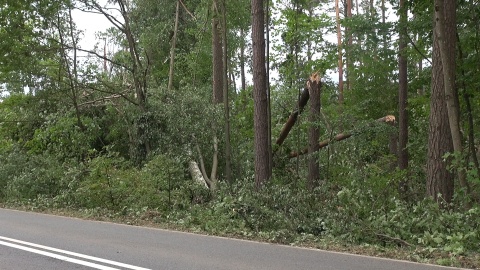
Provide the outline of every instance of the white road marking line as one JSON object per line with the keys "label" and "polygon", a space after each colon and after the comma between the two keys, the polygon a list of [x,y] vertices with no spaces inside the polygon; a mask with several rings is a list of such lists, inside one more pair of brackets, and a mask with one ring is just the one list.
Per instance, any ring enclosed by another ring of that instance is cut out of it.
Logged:
{"label": "white road marking line", "polygon": [[[0,239],[11,242],[52,251],[93,261],[104,263],[134,270],[152,270],[150,269],[136,266],[96,257],[73,252],[50,247],[28,242],[10,238],[6,237],[0,236]],[[66,261],[88,266],[99,269],[106,270],[118,270],[118,269],[84,261],[79,260],[56,254],[35,249],[2,241],[0,241],[0,244],[27,251],[47,256]]]}
{"label": "white road marking line", "polygon": [[19,245],[6,242],[0,240],[0,244],[3,245],[34,253],[35,253],[46,256],[65,261],[90,267],[103,270],[119,270],[118,268],[114,268],[97,264],[72,258],[52,253],[35,249]]}

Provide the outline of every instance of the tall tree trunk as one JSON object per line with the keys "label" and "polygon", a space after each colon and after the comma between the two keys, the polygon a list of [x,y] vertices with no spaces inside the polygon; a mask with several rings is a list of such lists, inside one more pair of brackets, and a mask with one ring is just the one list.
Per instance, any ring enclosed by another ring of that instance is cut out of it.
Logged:
{"label": "tall tree trunk", "polygon": [[[346,80],[347,84],[346,87],[347,91],[352,88],[351,87],[351,79],[352,81],[351,71],[353,70],[352,65],[353,62],[351,58],[351,54],[353,42],[351,30],[349,27],[345,29],[347,38],[346,57]],[[348,19],[352,19],[352,0],[346,0],[346,15]]]}
{"label": "tall tree trunk", "polygon": [[267,97],[268,101],[267,102],[268,106],[267,110],[268,126],[268,143],[269,167],[273,169],[273,161],[272,142],[272,138],[271,105],[271,98],[270,75],[270,37],[270,27],[269,29],[270,21],[270,0],[266,0],[266,13],[265,11],[266,18],[266,23],[265,27],[266,35],[266,77]]}
{"label": "tall tree trunk", "polygon": [[[398,102],[399,110],[399,137],[398,160],[399,170],[408,170],[408,151],[407,147],[408,139],[408,114],[407,110],[408,100],[407,65],[407,58],[406,54],[407,44],[407,13],[406,0],[400,0],[400,13],[399,34],[400,38],[399,45],[399,104]],[[402,179],[399,184],[399,193],[405,198],[408,188],[408,171],[407,173],[407,179]]]}
{"label": "tall tree trunk", "polygon": [[460,129],[460,124],[458,95],[455,82],[455,73],[456,61],[455,57],[456,43],[456,0],[434,0],[435,16],[435,23],[434,30],[437,35],[438,46],[442,62],[445,98],[448,115],[448,121],[451,133],[453,143],[454,151],[461,163],[457,170],[460,186],[465,189],[466,194],[469,195],[470,192],[463,164],[463,148],[462,137]]}
{"label": "tall tree trunk", "polygon": [[78,103],[78,83],[77,60],[77,43],[78,39],[74,33],[74,27],[71,9],[68,9],[68,29],[70,37],[72,41],[73,52],[72,67],[70,66],[70,62],[67,53],[67,41],[64,36],[63,30],[61,28],[61,20],[60,15],[57,16],[58,24],[58,33],[60,41],[61,49],[60,53],[64,63],[64,67],[68,77],[68,82],[70,90],[71,95],[71,99],[75,110],[75,114],[77,119],[77,124],[80,130],[84,131],[85,127],[81,119],[81,115],[80,110]]}
{"label": "tall tree trunk", "polygon": [[445,202],[450,203],[453,197],[454,183],[453,174],[447,168],[448,164],[444,159],[445,154],[453,151],[453,147],[451,133],[448,122],[448,114],[446,104],[445,97],[442,61],[440,55],[440,51],[436,33],[434,30],[433,37],[432,72],[432,83],[430,107],[429,128],[427,166],[427,178],[426,185],[427,195],[431,197],[439,203]]}
{"label": "tall tree trunk", "polygon": [[465,83],[466,74],[464,66],[464,59],[463,50],[460,43],[460,39],[458,33],[456,33],[457,42],[458,46],[459,60],[460,61],[459,66],[461,67],[462,81],[463,94],[462,95],[465,102],[468,121],[468,142],[469,156],[472,160],[477,171],[480,173],[480,167],[478,159],[476,153],[475,141],[474,128],[474,124],[472,107],[470,99],[472,95],[467,92],[466,81]]}
{"label": "tall tree trunk", "polygon": [[272,147],[268,145],[268,102],[266,82],[265,54],[264,17],[264,0],[251,0],[252,24],[253,63],[253,81],[254,87],[253,91],[254,101],[254,123],[255,171],[255,181],[257,189],[260,189],[271,176],[271,170],[269,158],[269,148]]}
{"label": "tall tree trunk", "polygon": [[343,65],[342,44],[342,37],[340,19],[340,13],[339,0],[335,0],[336,15],[337,35],[338,58],[338,69],[339,77],[338,75],[339,85],[339,95],[338,99],[340,106],[342,106],[344,98],[344,90],[343,69]]}
{"label": "tall tree trunk", "polygon": [[[381,0],[381,4],[382,22],[382,26],[385,27],[386,27],[386,11],[385,0]],[[386,53],[388,48],[387,41],[387,31],[384,30],[382,36],[383,49],[385,56],[383,57],[386,57]]]}
{"label": "tall tree trunk", "polygon": [[173,85],[174,63],[175,55],[176,43],[178,27],[179,15],[180,0],[177,0],[176,11],[175,21],[174,28],[174,32],[171,44],[170,61],[169,72],[168,91],[169,93],[172,89]]}
{"label": "tall tree trunk", "polygon": [[[240,67],[241,85],[241,90],[244,91],[246,90],[246,85],[245,66],[245,45],[244,41],[241,41],[240,48]],[[241,28],[240,31],[240,36],[243,37],[245,36],[245,32],[243,28]]]}
{"label": "tall tree trunk", "polygon": [[213,100],[214,104],[219,104],[223,102],[223,70],[224,72],[223,63],[222,37],[221,32],[220,15],[219,8],[217,0],[214,0],[212,7],[212,44],[213,78]]}
{"label": "tall tree trunk", "polygon": [[223,92],[225,131],[224,130],[225,142],[225,177],[228,183],[232,183],[231,155],[230,132],[229,94],[228,71],[228,63],[227,30],[227,22],[226,17],[227,13],[226,6],[226,0],[222,0],[222,32],[223,54]]}
{"label": "tall tree trunk", "polygon": [[310,100],[310,110],[309,119],[310,125],[308,138],[309,142],[308,149],[309,158],[308,165],[308,181],[307,185],[309,190],[312,191],[318,183],[320,179],[320,172],[319,163],[317,159],[318,156],[314,154],[319,150],[319,144],[320,132],[318,126],[318,121],[320,117],[321,99],[321,85],[320,78],[318,73],[313,73],[310,77],[307,83],[307,87],[309,91]]}

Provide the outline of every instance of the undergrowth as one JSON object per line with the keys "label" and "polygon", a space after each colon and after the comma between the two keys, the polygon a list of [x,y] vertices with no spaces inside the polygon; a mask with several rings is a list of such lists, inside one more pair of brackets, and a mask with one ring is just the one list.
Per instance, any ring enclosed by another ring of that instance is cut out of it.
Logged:
{"label": "undergrowth", "polygon": [[[382,177],[375,168],[367,168],[356,175],[338,174],[346,180],[324,181],[313,192],[278,175],[260,191],[255,190],[254,179],[249,178],[238,180],[232,185],[220,182],[215,193],[191,182],[187,172],[176,168],[182,168],[182,160],[174,160],[165,156],[158,156],[141,168],[137,168],[115,155],[96,157],[81,165],[73,166],[69,163],[59,163],[44,157],[33,158],[16,154],[15,162],[21,161],[30,165],[21,171],[13,169],[13,165],[6,162],[0,166],[0,175],[9,177],[10,181],[3,182],[2,201],[5,206],[45,212],[54,212],[94,219],[101,219],[134,224],[171,228],[209,234],[236,237],[292,245],[307,246],[386,256],[445,265],[480,268],[480,209],[478,205],[467,208],[461,198],[456,198],[452,204],[440,206],[431,199],[410,200],[406,201],[395,196],[396,184],[401,175],[394,171]],[[40,167],[47,167],[52,170],[41,170]]]}

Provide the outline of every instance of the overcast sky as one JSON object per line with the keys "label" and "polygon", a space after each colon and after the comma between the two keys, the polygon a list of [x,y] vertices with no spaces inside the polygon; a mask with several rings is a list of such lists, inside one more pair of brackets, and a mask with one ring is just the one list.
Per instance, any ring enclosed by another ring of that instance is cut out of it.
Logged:
{"label": "overcast sky", "polygon": [[[84,49],[93,49],[98,40],[96,40],[96,33],[102,32],[109,28],[113,26],[103,15],[84,12],[78,10],[74,10],[73,13],[74,21],[76,22],[78,29],[84,31],[83,36],[80,43],[80,47]],[[338,74],[336,70],[330,70],[326,75],[332,78],[333,80],[338,82]],[[395,20],[395,16],[391,6],[388,6],[388,20],[391,21]],[[336,37],[333,34],[333,36],[327,38],[336,44]],[[98,0],[101,5],[106,4],[106,0]],[[277,72],[273,70],[272,79],[275,80],[275,75]],[[330,15],[334,18],[334,13]],[[249,80],[251,84],[251,75]]]}
{"label": "overcast sky", "polygon": [[112,26],[111,24],[103,15],[84,12],[79,10],[75,9],[72,14],[74,20],[77,25],[78,29],[84,31],[84,34],[80,43],[80,46],[85,49],[92,49],[97,41],[95,37],[95,33],[104,31]]}

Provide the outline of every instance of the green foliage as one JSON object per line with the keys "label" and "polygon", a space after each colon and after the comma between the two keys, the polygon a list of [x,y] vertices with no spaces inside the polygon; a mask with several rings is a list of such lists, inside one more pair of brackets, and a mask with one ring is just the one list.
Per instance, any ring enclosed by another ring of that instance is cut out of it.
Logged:
{"label": "green foliage", "polygon": [[57,101],[51,94],[49,98],[46,97],[47,93],[42,92],[36,95],[18,94],[13,94],[7,97],[0,102],[0,135],[2,138],[6,138],[24,143],[31,139],[34,135],[36,129],[40,127],[44,122],[47,115],[52,111],[56,109],[55,102]]}
{"label": "green foliage", "polygon": [[276,69],[280,74],[280,83],[296,88],[301,86],[309,75],[315,71],[325,72],[335,66],[335,57],[336,53],[335,48],[326,37],[333,28],[334,22],[321,7],[307,2],[301,3],[297,2],[287,3],[290,1],[275,1],[277,5],[273,5],[272,12],[272,23],[275,27],[272,33],[272,44],[273,48],[271,57],[272,61],[272,67]]}
{"label": "green foliage", "polygon": [[361,189],[353,190],[344,188],[337,195],[334,205],[338,210],[329,211],[330,218],[326,218],[326,226],[333,235],[355,243],[366,243],[383,245],[418,246],[428,250],[428,252],[439,251],[450,253],[454,256],[464,255],[476,251],[480,235],[475,228],[478,221],[478,206],[467,211],[442,209],[434,202],[427,199],[411,205],[394,198],[384,198],[380,204],[370,192],[366,193]]}
{"label": "green foliage", "polygon": [[102,207],[114,211],[125,211],[130,208],[135,208],[160,209],[165,211],[176,204],[182,204],[181,194],[177,191],[182,184],[183,176],[183,172],[180,165],[176,162],[164,156],[157,156],[145,165],[145,167],[139,170],[131,166],[123,159],[114,154],[105,156],[100,156],[91,160],[88,164],[89,172],[83,181],[78,184],[78,187],[75,191],[75,198],[79,207],[88,208]]}
{"label": "green foliage", "polygon": [[82,123],[80,126],[77,118],[73,116],[66,116],[58,114],[52,114],[47,117],[45,122],[42,127],[36,130],[34,138],[28,142],[26,146],[34,153],[37,154],[45,152],[55,155],[61,160],[71,158],[76,158],[80,160],[86,157],[96,141],[100,132],[100,128],[94,119],[85,117],[81,119]]}
{"label": "green foliage", "polygon": [[13,144],[1,150],[0,183],[2,190],[0,194],[0,199],[8,201],[19,201],[34,200],[40,197],[44,197],[53,198],[59,194],[65,184],[62,179],[63,173],[63,168],[61,163],[47,154],[32,156],[27,153]]}
{"label": "green foliage", "polygon": [[38,78],[43,72],[42,61],[52,55],[53,50],[48,50],[53,46],[48,39],[52,20],[56,18],[58,11],[64,3],[64,0],[44,1],[35,1],[31,0],[19,1],[8,0],[2,2],[2,6],[0,10],[0,51],[5,52],[0,55],[0,84],[6,84],[10,91],[18,93],[22,93],[25,86],[33,86]]}
{"label": "green foliage", "polygon": [[[389,148],[393,134],[399,133],[397,128],[373,121],[388,114],[397,115],[398,92],[397,33],[400,25],[389,18],[383,23],[380,7],[362,3],[353,18],[341,18],[342,29],[352,34],[352,43],[343,35],[343,54],[347,77],[344,104],[339,104],[337,78],[327,75],[322,78],[322,114],[318,122],[308,123],[308,104],[282,146],[276,149],[274,176],[260,192],[254,189],[253,117],[254,105],[251,85],[241,91],[232,88],[239,78],[239,62],[244,62],[248,73],[251,57],[249,39],[250,15],[249,0],[227,1],[227,37],[231,99],[232,155],[235,180],[231,185],[223,182],[224,144],[222,133],[225,120],[222,106],[211,105],[212,87],[211,0],[184,0],[181,8],[174,72],[174,90],[166,93],[176,1],[134,0],[129,15],[142,72],[134,76],[145,77],[146,108],[137,105],[132,60],[124,33],[113,27],[100,35],[118,50],[106,53],[116,64],[109,70],[100,69],[104,59],[80,61],[74,75],[70,60],[62,59],[55,27],[65,30],[68,24],[60,14],[67,12],[63,1],[17,1],[7,0],[0,10],[0,51],[9,53],[0,55],[0,86],[2,93],[0,104],[0,201],[27,205],[35,209],[54,208],[78,210],[89,216],[150,220],[214,234],[235,235],[289,244],[316,243],[329,239],[357,245],[414,247],[426,256],[439,251],[450,256],[443,264],[478,251],[479,208],[473,201],[458,195],[452,204],[440,207],[425,197],[425,170],[430,107],[431,67],[431,29],[433,6],[425,1],[411,3],[408,34],[411,39],[407,48],[409,87],[409,172],[395,170],[396,161]],[[335,20],[328,15],[333,6],[331,2],[278,0],[271,4],[271,67],[280,75],[271,82],[272,141],[276,139],[292,111],[296,110],[299,90],[303,89],[308,76],[315,71],[330,75],[336,71],[338,48],[328,37],[336,35]],[[479,6],[472,1],[459,3],[457,12],[459,37],[457,74],[462,120],[472,113],[474,140],[478,137],[479,89]],[[214,192],[192,182],[186,169],[188,162],[199,157],[195,147],[199,145],[207,171],[211,168],[212,139],[215,135],[219,140],[218,190]],[[337,133],[352,134],[349,139],[331,143],[313,155],[290,160],[288,153],[306,148],[308,128],[319,127],[321,140],[332,140]],[[465,170],[473,193],[478,193],[479,183],[478,170],[473,163],[450,153],[456,160],[452,168]],[[308,157],[315,157],[320,164],[321,181],[314,191],[305,189]],[[399,182],[408,179],[408,200],[398,192]],[[241,45],[246,47],[245,60],[238,56]],[[467,96],[473,107],[470,113],[464,103]],[[462,126],[466,132],[470,128],[465,121]],[[66,49],[66,55],[71,56],[72,50]]]}

